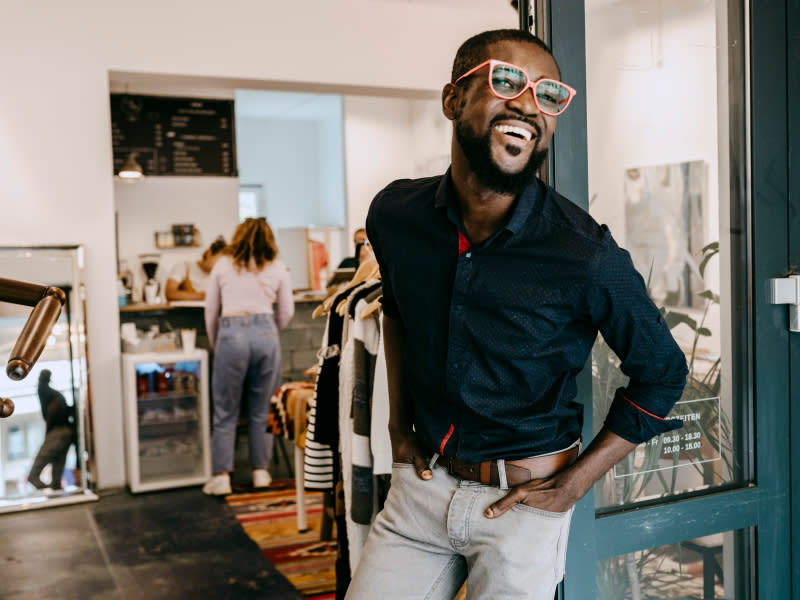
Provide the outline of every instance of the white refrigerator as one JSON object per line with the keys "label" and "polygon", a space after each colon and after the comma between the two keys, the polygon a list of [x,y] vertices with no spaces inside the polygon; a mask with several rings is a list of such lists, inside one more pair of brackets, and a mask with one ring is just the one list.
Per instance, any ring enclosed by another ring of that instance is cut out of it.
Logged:
{"label": "white refrigerator", "polygon": [[208,355],[205,349],[196,349],[189,352],[122,353],[124,411],[126,443],[127,480],[132,493],[202,484],[211,476],[210,449],[210,427],[208,377]]}

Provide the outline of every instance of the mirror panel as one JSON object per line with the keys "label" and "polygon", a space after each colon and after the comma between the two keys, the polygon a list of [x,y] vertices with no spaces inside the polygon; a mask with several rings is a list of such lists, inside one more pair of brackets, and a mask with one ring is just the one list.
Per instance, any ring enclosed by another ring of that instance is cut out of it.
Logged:
{"label": "mirror panel", "polygon": [[[0,512],[19,510],[97,499],[90,489],[92,467],[89,420],[89,389],[85,316],[85,287],[83,275],[83,248],[79,246],[59,247],[0,247],[0,277],[61,288],[66,294],[66,302],[41,355],[25,379],[15,382],[7,376],[4,367],[0,375],[0,397],[10,398],[15,404],[14,414],[0,421]],[[0,363],[5,365],[31,310],[30,307],[1,302],[0,307]],[[65,399],[64,406],[50,411],[51,426],[49,431],[39,398],[58,398],[53,389]],[[60,470],[63,461],[63,470],[59,481],[53,481],[53,472]],[[29,480],[38,478],[36,487]]]}

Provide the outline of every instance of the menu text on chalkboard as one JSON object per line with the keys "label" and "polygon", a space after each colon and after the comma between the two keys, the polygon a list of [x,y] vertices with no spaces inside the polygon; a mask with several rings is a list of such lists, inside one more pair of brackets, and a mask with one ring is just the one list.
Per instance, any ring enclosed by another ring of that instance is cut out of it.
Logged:
{"label": "menu text on chalkboard", "polygon": [[233,100],[185,98],[123,94],[110,94],[114,172],[117,173],[132,152],[147,176],[237,176],[236,162]]}

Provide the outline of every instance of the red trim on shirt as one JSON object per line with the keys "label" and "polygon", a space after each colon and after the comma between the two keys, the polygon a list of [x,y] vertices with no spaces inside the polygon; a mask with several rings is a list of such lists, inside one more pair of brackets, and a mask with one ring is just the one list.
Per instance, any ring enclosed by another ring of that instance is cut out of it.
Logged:
{"label": "red trim on shirt", "polygon": [[471,248],[471,244],[467,237],[460,231],[458,233],[458,250],[459,256]]}
{"label": "red trim on shirt", "polygon": [[443,439],[440,444],[439,452],[440,456],[444,454],[444,449],[446,444],[450,438],[454,430],[454,426],[455,425],[451,424],[449,430]]}
{"label": "red trim on shirt", "polygon": [[622,394],[622,396],[625,400],[637,409],[642,412],[652,417],[662,421],[666,421],[667,419],[658,416],[642,408],[633,402],[628,398]]}

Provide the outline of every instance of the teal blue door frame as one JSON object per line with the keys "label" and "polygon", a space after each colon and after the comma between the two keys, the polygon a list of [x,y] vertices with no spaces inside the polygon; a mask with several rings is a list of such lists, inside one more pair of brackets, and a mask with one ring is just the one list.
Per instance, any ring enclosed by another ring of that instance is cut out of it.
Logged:
{"label": "teal blue door frame", "polygon": [[[735,363],[751,370],[740,378],[748,388],[742,409],[746,423],[736,431],[746,441],[743,460],[753,465],[752,485],[596,518],[592,491],[576,507],[568,551],[567,572],[562,592],[564,600],[587,600],[596,597],[595,578],[597,560],[719,532],[752,528],[755,532],[743,565],[753,570],[753,578],[742,577],[735,598],[778,600],[800,597],[800,432],[800,408],[800,333],[789,334],[787,307],[769,304],[769,280],[793,269],[800,273],[800,168],[789,169],[791,157],[797,164],[800,147],[800,40],[800,0],[759,0],[756,8],[745,8],[749,13],[747,40],[739,40],[749,52],[745,57],[750,69],[750,188],[739,190],[743,198],[750,198],[749,223],[736,223],[732,235],[748,236],[750,277],[749,306],[740,307],[742,322],[750,324],[749,350]],[[560,120],[553,142],[550,180],[561,193],[588,208],[588,166],[586,136],[586,80],[584,0],[551,0],[547,4],[545,29],[565,78],[579,90],[567,117]],[[605,415],[592,415],[590,374],[585,371],[579,383],[585,410],[584,440],[592,439],[592,420]]]}
{"label": "teal blue door frame", "polygon": [[[789,269],[800,273],[800,169],[797,164],[800,150],[800,76],[800,0],[788,0],[786,10],[787,110],[786,114],[787,124],[786,128],[788,156],[787,183],[788,203],[786,219],[789,225]],[[800,432],[800,368],[800,333],[791,333],[790,338],[790,415],[791,431],[795,435],[790,438],[791,460],[791,529],[794,546],[791,553],[792,598],[800,598]]]}

